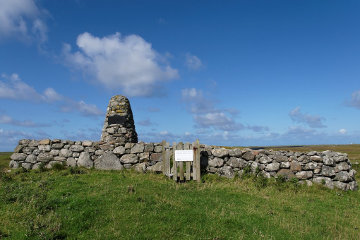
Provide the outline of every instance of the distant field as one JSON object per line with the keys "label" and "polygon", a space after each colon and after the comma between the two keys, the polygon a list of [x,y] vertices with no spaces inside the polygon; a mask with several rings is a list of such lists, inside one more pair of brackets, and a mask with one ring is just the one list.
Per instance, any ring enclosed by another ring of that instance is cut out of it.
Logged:
{"label": "distant field", "polygon": [[[203,175],[203,183],[190,182],[183,184],[177,184],[161,175],[151,174],[141,174],[130,171],[102,171],[71,168],[62,170],[24,172],[20,170],[0,174],[0,239],[218,239],[360,239],[360,191],[348,192],[326,189],[321,186],[306,187],[293,182],[281,183],[274,179],[244,178],[227,179],[213,175]],[[10,153],[1,153],[0,158],[0,167],[7,169]],[[322,150],[319,145],[308,150]]]}

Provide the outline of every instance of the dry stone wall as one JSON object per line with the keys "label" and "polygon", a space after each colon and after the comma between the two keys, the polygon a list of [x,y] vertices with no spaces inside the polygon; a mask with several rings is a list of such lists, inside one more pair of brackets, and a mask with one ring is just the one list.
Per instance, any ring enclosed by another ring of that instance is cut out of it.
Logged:
{"label": "dry stone wall", "polygon": [[[329,151],[301,153],[297,152],[264,150],[254,151],[247,149],[227,149],[201,145],[201,162],[202,172],[216,174],[230,178],[243,174],[247,171],[267,177],[276,177],[281,176],[288,179],[297,178],[301,182],[310,185],[314,183],[323,184],[330,188],[339,188],[343,190],[357,190],[357,185],[355,178],[356,171],[352,167],[347,154]],[[136,171],[145,172],[149,171],[156,172],[162,172],[162,153],[164,147],[159,143],[136,143],[104,142],[58,140],[51,140],[47,139],[39,141],[26,139],[20,141],[11,157],[10,167],[15,168],[38,169],[41,165],[49,169],[56,164],[60,164],[105,170],[135,169]],[[165,149],[173,150],[168,143]]]}

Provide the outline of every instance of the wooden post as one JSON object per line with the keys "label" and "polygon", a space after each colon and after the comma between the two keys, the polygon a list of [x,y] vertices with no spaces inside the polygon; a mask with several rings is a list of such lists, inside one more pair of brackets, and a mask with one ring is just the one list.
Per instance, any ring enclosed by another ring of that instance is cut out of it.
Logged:
{"label": "wooden post", "polygon": [[173,169],[172,167],[173,171],[173,179],[176,183],[177,181],[177,162],[175,160],[175,151],[177,147],[176,142],[173,142]]}
{"label": "wooden post", "polygon": [[169,157],[167,153],[168,150],[166,148],[167,144],[165,140],[163,140],[162,143],[162,151],[163,149],[162,153],[163,169],[163,174],[169,177],[170,177],[170,161]]}
{"label": "wooden post", "polygon": [[[180,181],[184,181],[184,166],[183,162],[179,162],[178,165],[179,163],[179,173]],[[183,150],[184,148],[184,146],[182,142],[181,142],[178,144],[179,146],[178,150]]]}
{"label": "wooden post", "polygon": [[200,160],[200,144],[198,139],[193,145],[194,153],[193,173],[193,179],[199,182],[201,182],[201,177]]}
{"label": "wooden post", "polygon": [[[185,179],[188,181],[192,180],[191,179],[191,163],[190,161],[186,161],[186,168]],[[189,150],[190,148],[190,143],[185,143],[184,146],[184,150]]]}

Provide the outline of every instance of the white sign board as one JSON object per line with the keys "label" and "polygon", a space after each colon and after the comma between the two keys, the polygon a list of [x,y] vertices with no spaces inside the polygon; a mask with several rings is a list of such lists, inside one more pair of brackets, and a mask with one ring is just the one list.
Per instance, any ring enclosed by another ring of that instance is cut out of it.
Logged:
{"label": "white sign board", "polygon": [[175,150],[175,161],[193,161],[193,150]]}

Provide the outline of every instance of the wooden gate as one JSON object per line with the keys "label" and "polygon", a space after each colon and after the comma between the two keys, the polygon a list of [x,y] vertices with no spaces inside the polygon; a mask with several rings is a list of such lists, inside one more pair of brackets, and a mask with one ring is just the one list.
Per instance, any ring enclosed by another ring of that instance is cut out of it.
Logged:
{"label": "wooden gate", "polygon": [[[163,148],[162,154],[163,166],[163,174],[171,178],[175,181],[182,181],[195,180],[199,182],[201,181],[200,156],[200,144],[198,140],[192,144],[180,142],[176,144],[175,141],[172,146],[172,153],[167,147],[170,145],[164,141],[162,142]],[[193,161],[175,161],[175,150],[193,150]]]}

